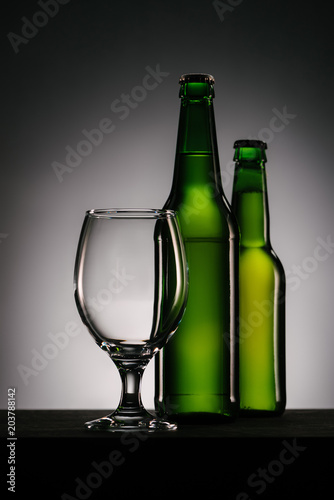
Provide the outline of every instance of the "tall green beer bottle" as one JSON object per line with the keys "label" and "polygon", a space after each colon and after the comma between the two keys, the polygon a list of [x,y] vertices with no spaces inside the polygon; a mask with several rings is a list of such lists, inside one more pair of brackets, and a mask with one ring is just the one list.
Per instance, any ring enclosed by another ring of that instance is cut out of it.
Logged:
{"label": "tall green beer bottle", "polygon": [[279,415],[284,412],[286,401],[285,378],[285,274],[281,263],[271,246],[269,235],[269,214],[265,165],[267,144],[261,141],[253,140],[240,140],[235,142],[235,169],[232,199],[232,209],[238,221],[240,234],[239,283],[240,296],[239,351],[240,416],[265,415]]}
{"label": "tall green beer bottle", "polygon": [[170,414],[176,421],[193,422],[207,422],[234,418],[239,410],[236,323],[238,291],[237,267],[238,263],[239,239],[237,224],[222,190],[217,145],[213,105],[214,89],[214,78],[207,74],[185,74],[180,79],[180,90],[181,104],[173,181],[171,191],[164,208],[172,208],[178,211],[181,230],[185,245],[189,270],[189,292],[186,310],[177,332],[155,359],[155,404],[158,412]]}

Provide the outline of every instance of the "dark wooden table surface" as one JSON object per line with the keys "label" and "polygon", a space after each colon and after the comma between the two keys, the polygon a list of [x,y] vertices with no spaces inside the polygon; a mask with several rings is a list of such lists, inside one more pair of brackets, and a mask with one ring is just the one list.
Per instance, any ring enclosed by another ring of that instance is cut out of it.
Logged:
{"label": "dark wooden table surface", "polygon": [[[290,437],[334,437],[334,409],[332,410],[287,410],[281,417],[273,418],[239,418],[234,422],[222,425],[179,425],[179,429],[174,432],[158,432],[150,433],[150,438],[158,439],[209,438],[219,439],[232,437],[236,438],[267,437],[271,438]],[[117,435],[109,433],[99,433],[86,431],[83,427],[84,422],[107,414],[108,410],[18,410],[16,414],[17,437],[28,438],[78,438],[83,439],[92,437],[113,439]],[[7,430],[6,419],[2,418],[1,435],[5,435]]]}
{"label": "dark wooden table surface", "polygon": [[[15,469],[16,495],[7,492],[9,498],[24,499],[28,498],[54,500],[132,498],[201,498],[231,500],[277,499],[282,500],[313,498],[324,500],[333,495],[334,462],[334,410],[289,410],[280,418],[240,418],[235,422],[223,425],[180,425],[177,431],[147,433],[143,432],[99,433],[86,431],[83,427],[83,422],[107,414],[107,410],[16,410],[15,421]],[[7,411],[1,411],[2,480],[8,472],[11,438],[8,434]]]}

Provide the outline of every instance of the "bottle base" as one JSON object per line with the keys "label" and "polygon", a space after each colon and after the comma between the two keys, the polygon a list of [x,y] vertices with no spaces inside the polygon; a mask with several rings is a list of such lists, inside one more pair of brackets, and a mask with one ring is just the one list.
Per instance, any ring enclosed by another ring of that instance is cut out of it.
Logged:
{"label": "bottle base", "polygon": [[239,411],[239,417],[244,418],[273,418],[282,416],[285,410],[285,408],[281,409],[273,410],[249,409],[242,409],[242,407]]}
{"label": "bottle base", "polygon": [[176,423],[183,425],[196,425],[201,424],[215,425],[226,424],[234,422],[236,420],[236,416],[232,415],[224,414],[214,414],[203,412],[198,412],[196,413],[182,413],[170,415],[168,413],[168,418],[172,418]]}
{"label": "bottle base", "polygon": [[157,402],[156,407],[159,416],[165,415],[172,419],[178,423],[187,424],[215,424],[226,423],[234,421],[238,417],[239,406],[236,402],[232,402],[229,396],[219,394],[209,395],[192,395],[168,395],[165,402]]}

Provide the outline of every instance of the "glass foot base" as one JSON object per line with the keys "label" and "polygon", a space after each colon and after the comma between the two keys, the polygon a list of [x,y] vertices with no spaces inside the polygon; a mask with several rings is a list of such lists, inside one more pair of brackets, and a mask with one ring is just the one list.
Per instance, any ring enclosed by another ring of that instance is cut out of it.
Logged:
{"label": "glass foot base", "polygon": [[144,430],[151,431],[160,430],[177,430],[177,424],[158,417],[155,417],[146,411],[138,413],[124,412],[115,410],[116,411],[104,417],[91,421],[85,423],[84,425],[86,429],[94,431],[107,431],[111,432],[116,431],[139,431]]}

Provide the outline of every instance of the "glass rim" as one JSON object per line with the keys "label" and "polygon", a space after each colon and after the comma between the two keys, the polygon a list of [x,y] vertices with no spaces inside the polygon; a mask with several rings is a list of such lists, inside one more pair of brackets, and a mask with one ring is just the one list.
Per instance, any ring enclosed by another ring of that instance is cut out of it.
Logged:
{"label": "glass rim", "polygon": [[172,218],[176,217],[177,213],[176,211],[168,209],[135,208],[103,208],[101,209],[91,209],[86,211],[86,216],[91,218],[112,219],[163,219]]}

